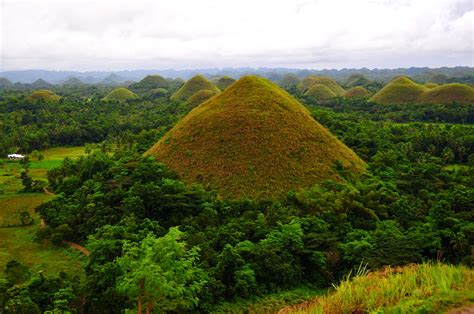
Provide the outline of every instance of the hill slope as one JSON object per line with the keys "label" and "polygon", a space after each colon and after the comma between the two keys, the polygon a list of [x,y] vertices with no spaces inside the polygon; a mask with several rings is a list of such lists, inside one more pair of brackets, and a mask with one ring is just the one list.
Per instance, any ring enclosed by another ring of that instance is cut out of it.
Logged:
{"label": "hill slope", "polygon": [[208,90],[213,91],[217,93],[221,91],[207,79],[203,75],[198,75],[185,82],[185,84],[174,93],[171,97],[172,100],[177,101],[181,101],[186,100],[198,91],[203,90]]}
{"label": "hill slope", "polygon": [[437,104],[450,104],[456,102],[462,104],[474,104],[474,88],[464,84],[455,83],[451,83],[431,88],[420,96],[420,103]]}
{"label": "hill slope", "polygon": [[369,99],[369,101],[376,102],[382,104],[397,104],[418,103],[421,95],[429,89],[422,85],[416,83],[410,79],[406,77],[398,77],[393,80],[386,85],[378,92]]}
{"label": "hill slope", "polygon": [[117,88],[113,90],[107,95],[102,99],[105,101],[125,101],[131,99],[133,99],[137,97],[137,95],[126,88]]}
{"label": "hill slope", "polygon": [[50,90],[46,90],[42,89],[44,90],[37,90],[31,93],[25,100],[31,102],[42,100],[42,101],[51,102],[58,102],[61,97]]}
{"label": "hill slope", "polygon": [[352,173],[360,173],[364,171],[364,162],[325,128],[315,121],[303,106],[285,91],[269,81],[255,76],[248,76],[242,78],[221,93],[196,107],[146,153],[154,156],[179,174],[183,180],[189,183],[200,182],[216,189],[223,197],[236,198],[247,196],[256,197],[279,197],[291,190],[309,186],[326,179],[336,179],[340,177],[333,168],[334,161],[338,160]]}

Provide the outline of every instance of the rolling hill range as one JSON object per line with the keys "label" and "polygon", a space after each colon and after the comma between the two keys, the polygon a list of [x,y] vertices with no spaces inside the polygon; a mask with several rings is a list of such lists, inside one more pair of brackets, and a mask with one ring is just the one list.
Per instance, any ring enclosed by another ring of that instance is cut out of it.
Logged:
{"label": "rolling hill range", "polygon": [[464,84],[454,83],[439,85],[433,83],[419,84],[406,77],[398,77],[390,82],[368,100],[382,104],[411,104],[415,103],[428,104],[450,104],[455,102],[462,104],[474,104],[474,88]]}
{"label": "rolling hill range", "polygon": [[281,88],[265,79],[253,76],[247,76],[242,78],[220,94],[210,99],[194,109],[150,149],[145,153],[155,157],[180,175],[183,180],[189,183],[198,182],[216,189],[221,196],[229,198],[250,197],[279,197],[291,190],[309,186],[327,179],[340,179],[340,174],[334,169],[334,164],[340,162],[349,173],[358,174],[364,171],[365,164],[359,157],[316,121],[302,105]]}

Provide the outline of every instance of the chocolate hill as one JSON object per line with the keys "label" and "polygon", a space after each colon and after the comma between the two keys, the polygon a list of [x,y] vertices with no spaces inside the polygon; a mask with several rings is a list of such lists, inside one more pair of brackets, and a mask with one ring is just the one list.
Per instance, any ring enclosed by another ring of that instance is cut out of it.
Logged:
{"label": "chocolate hill", "polygon": [[267,197],[273,198],[285,195],[288,191],[306,187],[327,179],[340,179],[336,164],[344,166],[347,174],[358,174],[364,171],[365,164],[359,157],[326,129],[313,119],[308,110],[284,90],[265,79],[253,76],[247,76],[234,83],[223,92],[211,98],[195,108],[153,146],[145,153],[155,157],[180,175],[186,183],[201,183],[217,190],[220,195],[227,198],[252,197],[260,198]]}
{"label": "chocolate hill", "polygon": [[193,95],[197,92],[201,90],[209,90],[218,93],[221,91],[206,78],[202,75],[198,75],[185,82],[186,83],[174,93],[171,97],[172,100],[177,101],[182,101],[187,100]]}

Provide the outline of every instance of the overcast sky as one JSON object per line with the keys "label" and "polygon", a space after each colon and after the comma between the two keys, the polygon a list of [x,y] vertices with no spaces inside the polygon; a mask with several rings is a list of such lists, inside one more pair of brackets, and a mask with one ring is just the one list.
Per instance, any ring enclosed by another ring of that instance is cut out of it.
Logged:
{"label": "overcast sky", "polygon": [[264,67],[327,68],[389,68],[419,66],[439,66],[474,65],[474,0],[168,0],[0,0],[1,53],[0,70],[40,69],[61,70],[103,70],[229,67]]}

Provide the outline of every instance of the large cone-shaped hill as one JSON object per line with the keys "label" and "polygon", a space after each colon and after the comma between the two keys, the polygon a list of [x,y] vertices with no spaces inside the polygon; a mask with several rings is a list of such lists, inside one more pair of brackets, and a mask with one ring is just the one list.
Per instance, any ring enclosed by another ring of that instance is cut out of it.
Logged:
{"label": "large cone-shaped hill", "polygon": [[454,102],[461,104],[474,104],[474,88],[464,84],[455,83],[451,83],[431,88],[420,96],[420,103],[435,104],[450,104]]}
{"label": "large cone-shaped hill", "polygon": [[208,90],[213,91],[217,93],[221,91],[206,78],[202,75],[198,75],[185,82],[186,83],[174,93],[171,97],[172,100],[177,101],[181,101],[186,100],[197,92],[201,90]]}
{"label": "large cone-shaped hill", "polygon": [[393,80],[386,85],[379,91],[368,100],[382,104],[399,104],[418,103],[421,95],[429,89],[422,85],[416,83],[410,79],[406,77],[398,77]]}
{"label": "large cone-shaped hill", "polygon": [[221,93],[211,98],[194,109],[150,149],[145,153],[154,156],[180,175],[183,180],[189,183],[197,182],[216,189],[220,195],[227,198],[252,197],[279,197],[291,190],[307,187],[326,179],[339,179],[339,175],[334,167],[336,160],[343,164],[348,173],[357,174],[364,171],[364,162],[352,151],[327,130],[312,118],[307,109],[281,88],[267,80],[253,76],[245,76]]}
{"label": "large cone-shaped hill", "polygon": [[50,102],[58,102],[61,97],[50,90],[37,90],[33,92],[25,99],[25,100],[29,102],[41,101]]}

